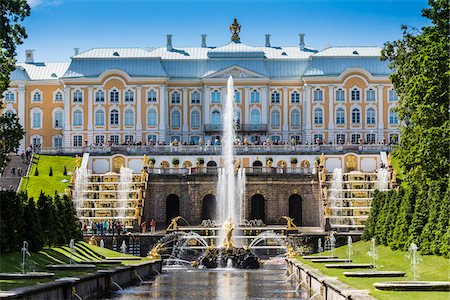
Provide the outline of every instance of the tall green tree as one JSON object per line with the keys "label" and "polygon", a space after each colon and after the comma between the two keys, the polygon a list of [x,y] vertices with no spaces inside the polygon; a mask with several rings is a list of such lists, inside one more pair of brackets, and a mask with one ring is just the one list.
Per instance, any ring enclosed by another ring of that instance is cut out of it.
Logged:
{"label": "tall green tree", "polygon": [[55,207],[52,201],[52,198],[48,196],[41,192],[37,202],[37,208],[40,219],[40,223],[44,238],[44,245],[51,246],[56,245],[57,243],[55,218],[54,219],[55,213]]}
{"label": "tall green tree", "polygon": [[393,234],[391,245],[392,248],[395,249],[407,250],[409,246],[408,242],[409,238],[409,229],[414,213],[414,209],[416,201],[417,192],[414,188],[407,187],[403,196],[400,203],[399,211]]}
{"label": "tall green tree", "polygon": [[76,210],[73,203],[72,199],[70,198],[66,195],[65,194],[62,198],[62,202],[64,203],[64,216],[67,221],[67,225],[66,232],[68,236],[68,239],[82,240],[83,236],[81,225],[81,224],[77,216]]}
{"label": "tall green tree", "polygon": [[18,119],[16,115],[10,115],[0,114],[0,168],[4,166],[7,162],[7,153],[14,152],[18,149],[20,141],[22,138],[25,132],[23,128],[20,124]]}
{"label": "tall green tree", "polygon": [[367,240],[369,240],[376,235],[376,221],[378,218],[380,211],[381,207],[380,206],[380,199],[381,193],[377,190],[376,189],[373,196],[373,200],[372,200],[370,213],[363,232],[362,239]]}
{"label": "tall green tree", "polygon": [[399,119],[405,124],[401,128],[400,147],[396,148],[394,155],[398,158],[408,181],[418,181],[417,177],[423,176],[427,181],[448,177],[450,138],[449,104],[450,58],[449,54],[450,44],[449,36],[450,32],[448,18],[450,11],[448,0],[428,0],[429,7],[422,10],[422,15],[431,21],[431,25],[419,30],[402,25],[403,37],[396,41],[386,43],[382,53],[382,59],[390,61],[390,67],[396,70],[391,76],[391,80],[399,96],[399,103],[398,107]]}
{"label": "tall green tree", "polygon": [[41,228],[40,221],[38,213],[34,199],[30,198],[27,202],[26,206],[24,208],[24,218],[25,222],[24,227],[24,240],[28,241],[29,245],[29,251],[37,251],[41,249],[43,245],[43,241],[44,239],[43,234]]}

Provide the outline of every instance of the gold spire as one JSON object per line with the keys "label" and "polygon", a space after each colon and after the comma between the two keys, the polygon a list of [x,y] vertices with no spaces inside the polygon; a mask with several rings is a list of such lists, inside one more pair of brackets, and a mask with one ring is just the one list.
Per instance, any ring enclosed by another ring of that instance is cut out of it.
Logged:
{"label": "gold spire", "polygon": [[231,40],[232,41],[236,43],[240,43],[240,39],[239,35],[241,27],[241,25],[239,25],[236,18],[235,17],[233,24],[230,25],[230,32],[232,33]]}

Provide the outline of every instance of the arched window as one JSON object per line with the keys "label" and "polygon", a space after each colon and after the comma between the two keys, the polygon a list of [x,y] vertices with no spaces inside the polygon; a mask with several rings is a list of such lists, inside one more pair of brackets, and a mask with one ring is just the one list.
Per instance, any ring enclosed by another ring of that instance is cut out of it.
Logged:
{"label": "arched window", "polygon": [[214,103],[220,103],[221,101],[221,96],[220,91],[216,90],[214,90],[211,95],[211,102]]}
{"label": "arched window", "polygon": [[360,101],[361,99],[361,94],[359,89],[355,88],[351,91],[351,100],[354,101]]}
{"label": "arched window", "polygon": [[300,112],[296,109],[294,109],[291,113],[291,126],[296,127],[296,126],[300,126]]}
{"label": "arched window", "polygon": [[235,103],[240,103],[241,101],[241,92],[239,90],[235,90],[234,97]]}
{"label": "arched window", "polygon": [[260,101],[260,95],[259,91],[255,90],[254,89],[251,93],[251,101],[249,102],[254,103],[259,103]]}
{"label": "arched window", "polygon": [[313,100],[316,101],[323,101],[323,91],[321,89],[317,88],[317,89],[313,91]]}
{"label": "arched window", "polygon": [[14,102],[15,98],[15,94],[9,91],[7,92],[6,93],[4,97],[4,100],[7,102]]}
{"label": "arched window", "polygon": [[95,113],[95,125],[98,126],[104,126],[105,124],[105,112],[102,110],[97,110]]}
{"label": "arched window", "polygon": [[73,102],[76,103],[81,103],[83,100],[83,95],[81,91],[79,90],[75,90],[73,94]]}
{"label": "arched window", "polygon": [[345,91],[342,89],[340,88],[336,90],[335,95],[336,99],[334,100],[339,101],[341,101],[339,102],[345,101]]}
{"label": "arched window", "polygon": [[200,127],[200,114],[198,110],[193,110],[191,113],[191,127],[196,128]]}
{"label": "arched window", "polygon": [[314,124],[323,124],[323,110],[320,108],[316,108],[314,111]]}
{"label": "arched window", "polygon": [[352,111],[352,117],[351,115],[352,123],[353,124],[359,124],[361,120],[360,117],[361,117],[360,114],[360,110],[358,108],[354,108]]}
{"label": "arched window", "polygon": [[371,108],[370,108],[367,110],[366,123],[370,125],[374,125],[376,122],[376,114],[375,109]]}
{"label": "arched window", "polygon": [[110,116],[110,125],[119,125],[119,113],[117,109],[113,109],[112,111],[111,109]]}
{"label": "arched window", "polygon": [[104,102],[105,100],[105,92],[103,90],[99,90],[95,92],[95,102]]}
{"label": "arched window", "polygon": [[147,125],[150,126],[157,126],[157,114],[156,110],[152,109],[150,109],[147,113]]}
{"label": "arched window", "polygon": [[36,91],[33,95],[33,102],[41,102],[42,98],[42,96],[40,92],[38,91]]}
{"label": "arched window", "polygon": [[280,93],[278,91],[274,91],[271,95],[271,103],[275,104],[279,104],[280,102]]}
{"label": "arched window", "polygon": [[259,125],[260,123],[260,114],[259,110],[255,109],[253,109],[250,114],[250,124],[253,125]]}
{"label": "arched window", "polygon": [[280,126],[280,112],[277,110],[273,110],[271,113],[271,126]]}
{"label": "arched window", "polygon": [[35,129],[40,129],[42,126],[42,115],[41,110],[35,109],[36,110],[32,110],[32,128]]}
{"label": "arched window", "polygon": [[171,103],[174,104],[180,104],[181,102],[181,96],[179,92],[178,91],[174,91],[173,93],[172,91],[171,98]]}
{"label": "arched window", "polygon": [[113,89],[110,93],[110,101],[111,103],[115,103],[119,102],[119,92],[115,89]]}
{"label": "arched window", "polygon": [[81,110],[75,110],[73,113],[73,126],[82,126],[83,117],[82,112]]}
{"label": "arched window", "polygon": [[59,110],[56,110],[54,113],[54,127],[57,128],[61,128],[63,124],[63,111]]}
{"label": "arched window", "polygon": [[211,121],[213,125],[220,125],[221,123],[221,116],[220,111],[214,111],[213,110],[212,115]]}
{"label": "arched window", "polygon": [[127,90],[125,93],[125,102],[133,102],[134,100],[134,92],[131,90]]}
{"label": "arched window", "polygon": [[200,104],[200,93],[197,91],[195,91],[191,93],[191,103],[194,104]]}
{"label": "arched window", "polygon": [[300,93],[299,93],[296,91],[295,91],[291,93],[291,103],[300,103]]}
{"label": "arched window", "polygon": [[398,112],[397,112],[392,109],[391,109],[389,113],[389,124],[395,125],[399,123],[398,116]]}
{"label": "arched window", "polygon": [[63,101],[63,95],[62,93],[58,91],[59,92],[56,92],[54,96],[54,100],[55,102],[59,102]]}
{"label": "arched window", "polygon": [[370,87],[367,91],[366,89],[366,101],[373,101],[377,100],[375,99],[376,93],[375,95],[375,90],[371,88]]}
{"label": "arched window", "polygon": [[152,89],[147,92],[147,102],[157,102],[157,93],[156,91]]}
{"label": "arched window", "polygon": [[338,108],[336,111],[336,124],[343,125],[341,124],[345,124],[345,110],[342,108]]}
{"label": "arched window", "polygon": [[179,128],[181,123],[181,119],[180,112],[175,110],[171,112],[171,128]]}
{"label": "arched window", "polygon": [[129,109],[128,108],[125,112],[125,124],[123,125],[128,126],[133,126],[134,124],[134,114],[133,110]]}

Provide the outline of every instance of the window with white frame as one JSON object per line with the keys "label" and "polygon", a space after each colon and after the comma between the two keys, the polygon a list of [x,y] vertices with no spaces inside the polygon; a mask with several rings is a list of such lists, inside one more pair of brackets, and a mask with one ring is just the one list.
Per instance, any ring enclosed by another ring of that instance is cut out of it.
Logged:
{"label": "window with white frame", "polygon": [[339,125],[345,124],[345,110],[342,108],[338,108],[336,111],[336,124]]}
{"label": "window with white frame", "polygon": [[372,144],[376,143],[376,134],[374,133],[370,133],[366,134],[366,142],[370,144]]}
{"label": "window with white frame", "polygon": [[147,91],[147,102],[157,102],[157,94],[156,90],[150,89],[152,90]]}
{"label": "window with white frame", "polygon": [[110,103],[118,103],[119,101],[119,91],[115,89],[113,89],[110,93]]}
{"label": "window with white frame", "polygon": [[75,90],[73,93],[73,102],[76,103],[82,103],[83,101],[83,94],[81,90]]}
{"label": "window with white frame", "polygon": [[134,114],[133,110],[129,109],[128,108],[125,112],[125,121],[124,125],[127,126],[133,126],[134,124]]}
{"label": "window with white frame", "polygon": [[35,146],[41,146],[42,144],[42,137],[38,135],[36,135],[32,137],[32,145]]}
{"label": "window with white frame", "polygon": [[314,90],[313,93],[313,100],[316,101],[323,101],[323,90],[322,90],[318,88],[319,89]]}
{"label": "window with white frame", "polygon": [[124,134],[124,139],[127,144],[131,144],[134,143],[134,135],[130,134],[126,134],[125,136]]}
{"label": "window with white frame", "polygon": [[220,111],[219,111],[216,110],[212,112],[211,123],[214,125],[220,125],[221,123],[221,116]]}
{"label": "window with white frame", "polygon": [[236,104],[237,103],[241,103],[241,92],[239,90],[235,90],[234,99]]}
{"label": "window with white frame", "polygon": [[158,140],[157,135],[152,134],[148,134],[150,135],[147,135],[147,142],[150,144],[154,144],[152,145],[156,144]]}
{"label": "window with white frame", "polygon": [[280,126],[280,113],[279,111],[275,109],[276,110],[272,110],[271,115],[271,125],[272,127],[276,127]]}
{"label": "window with white frame", "polygon": [[211,103],[220,103],[221,101],[221,95],[220,91],[216,90],[214,90],[213,92],[212,90],[211,97]]}
{"label": "window with white frame", "polygon": [[170,117],[171,123],[171,128],[179,128],[181,125],[181,117],[180,112],[175,110],[171,112],[171,119]]}
{"label": "window with white frame", "polygon": [[5,110],[4,112],[3,110],[3,115],[10,117],[16,114],[15,113],[13,110]]}
{"label": "window with white frame", "polygon": [[257,109],[253,109],[250,114],[250,124],[253,125],[259,125],[260,123],[260,111]]}
{"label": "window with white frame", "polygon": [[255,104],[256,103],[260,103],[260,92],[257,90],[252,90],[251,92],[250,99],[251,97],[250,101],[251,100],[250,102]]}
{"label": "window with white frame", "polygon": [[105,102],[105,92],[102,90],[97,90],[95,93],[95,102]]}
{"label": "window with white frame", "polygon": [[315,144],[319,144],[323,142],[323,135],[321,134],[314,134],[313,139],[314,137],[314,142]]}
{"label": "window with white frame", "polygon": [[81,110],[78,109],[73,112],[73,126],[82,126],[83,118],[83,114]]}
{"label": "window with white frame", "polygon": [[399,123],[398,116],[398,112],[393,109],[392,108],[389,112],[389,124],[393,125],[397,125]]}
{"label": "window with white frame", "polygon": [[181,96],[180,92],[176,91],[173,91],[171,95],[171,104],[180,104],[181,102]]}
{"label": "window with white frame", "polygon": [[59,91],[55,93],[54,96],[54,101],[57,102],[62,102],[63,100],[63,96],[62,92]]}
{"label": "window with white frame", "polygon": [[295,109],[291,111],[291,125],[292,127],[296,127],[300,126],[300,114],[299,110]]}
{"label": "window with white frame", "polygon": [[300,103],[300,93],[296,91],[295,91],[291,93],[291,103]]}
{"label": "window with white frame", "polygon": [[96,110],[95,115],[95,125],[98,126],[104,126],[105,124],[105,112],[103,110],[99,109],[100,110]]}
{"label": "window with white frame", "polygon": [[360,142],[361,136],[360,134],[351,134],[351,142],[352,144],[356,144]]}
{"label": "window with white frame", "polygon": [[272,135],[270,138],[271,142],[275,142],[277,143],[281,141],[281,137],[277,135]]}
{"label": "window with white frame", "polygon": [[42,126],[42,115],[40,110],[36,110],[32,112],[32,128],[35,129],[40,129]]}
{"label": "window with white frame", "polygon": [[95,135],[94,140],[96,145],[101,145],[105,144],[105,135]]}
{"label": "window with white frame", "polygon": [[4,97],[5,102],[14,102],[15,100],[15,94],[10,91],[6,92],[6,93]]}
{"label": "window with white frame", "polygon": [[369,108],[367,111],[366,119],[366,123],[369,125],[375,125],[376,121],[376,112],[374,108]]}
{"label": "window with white frame", "polygon": [[279,104],[280,102],[280,93],[278,91],[274,91],[273,93],[272,91],[271,98],[271,103],[274,104]]}
{"label": "window with white frame", "polygon": [[376,94],[374,89],[370,88],[366,90],[366,101],[375,101],[376,99]]}
{"label": "window with white frame", "polygon": [[389,138],[390,143],[395,144],[399,141],[399,135],[397,134],[391,134],[390,133]]}
{"label": "window with white frame", "polygon": [[63,112],[58,110],[54,112],[54,128],[62,128],[63,124]]}
{"label": "window with white frame", "polygon": [[398,97],[396,92],[394,91],[396,90],[390,89],[389,92],[389,101],[398,101]]}
{"label": "window with white frame", "polygon": [[198,110],[193,110],[191,113],[191,127],[194,128],[199,128],[200,126],[200,114]]}
{"label": "window with white frame", "polygon": [[125,102],[134,102],[134,91],[132,90],[126,90],[125,95]]}
{"label": "window with white frame", "polygon": [[359,109],[357,108],[353,108],[355,109],[352,109],[351,119],[351,123],[354,124],[360,124],[361,120],[361,114]]}
{"label": "window with white frame", "polygon": [[54,136],[53,139],[53,147],[57,148],[61,148],[63,144],[63,140],[62,136]]}
{"label": "window with white frame", "polygon": [[241,113],[239,109],[235,109],[234,112],[234,124],[235,124],[237,129],[240,129],[241,121]]}
{"label": "window with white frame", "polygon": [[120,135],[110,135],[110,140],[111,144],[116,145],[118,145],[120,142]]}
{"label": "window with white frame", "polygon": [[323,110],[320,108],[316,108],[314,111],[314,124],[318,125],[323,124]]}
{"label": "window with white frame", "polygon": [[346,140],[346,135],[344,134],[337,134],[336,137],[336,144],[345,144]]}
{"label": "window with white frame", "polygon": [[83,136],[81,135],[74,135],[73,138],[73,147],[82,147],[83,145]]}
{"label": "window with white frame", "polygon": [[335,95],[335,101],[340,102],[344,102],[345,100],[345,91],[341,88],[340,88],[336,90]]}
{"label": "window with white frame", "polygon": [[361,99],[361,93],[359,89],[355,88],[351,90],[351,101],[360,101]]}
{"label": "window with white frame", "polygon": [[113,109],[112,111],[111,109],[110,116],[110,125],[119,125],[119,111],[117,109]]}
{"label": "window with white frame", "polygon": [[200,104],[200,93],[197,91],[195,91],[191,93],[191,104]]}
{"label": "window with white frame", "polygon": [[155,109],[149,109],[147,113],[147,125],[150,126],[157,126],[157,113]]}
{"label": "window with white frame", "polygon": [[34,102],[41,102],[42,100],[42,96],[41,92],[37,91],[35,92],[34,92],[32,100]]}
{"label": "window with white frame", "polygon": [[197,145],[199,144],[200,136],[190,136],[190,144]]}

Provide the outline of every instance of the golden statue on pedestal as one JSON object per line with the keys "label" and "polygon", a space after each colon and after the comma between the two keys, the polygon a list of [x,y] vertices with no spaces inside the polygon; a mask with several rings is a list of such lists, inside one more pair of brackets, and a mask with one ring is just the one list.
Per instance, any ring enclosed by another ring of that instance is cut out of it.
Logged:
{"label": "golden statue on pedestal", "polygon": [[94,235],[93,234],[89,240],[88,244],[97,246],[97,242]]}
{"label": "golden statue on pedestal", "polygon": [[178,220],[182,218],[181,216],[177,216],[177,217],[171,219],[171,222],[166,229],[166,231],[174,231],[178,229],[178,223],[177,225]]}
{"label": "golden statue on pedestal", "polygon": [[297,229],[297,227],[294,222],[294,219],[290,217],[286,216],[283,216],[281,217],[287,221],[287,229],[290,230],[295,229],[293,230]]}
{"label": "golden statue on pedestal", "polygon": [[233,248],[234,246],[232,239],[232,235],[233,231],[235,228],[234,224],[231,222],[231,218],[229,216],[228,218],[224,224],[223,227],[225,230],[225,238],[223,244],[223,246],[227,249]]}
{"label": "golden statue on pedestal", "polygon": [[76,167],[81,167],[81,157],[76,154]]}
{"label": "golden statue on pedestal", "polygon": [[159,259],[161,258],[161,254],[160,256],[159,251],[161,251],[162,246],[161,244],[157,244],[149,253],[147,256],[147,258],[154,259]]}
{"label": "golden statue on pedestal", "polygon": [[236,18],[235,17],[233,24],[230,25],[230,31],[232,34],[231,40],[236,43],[240,43],[240,39],[239,35],[241,27],[241,25],[239,25]]}
{"label": "golden statue on pedestal", "polygon": [[237,159],[234,164],[234,172],[237,173],[240,167],[241,163],[240,159]]}
{"label": "golden statue on pedestal", "polygon": [[142,160],[143,164],[143,168],[144,168],[148,167],[148,163],[147,156],[145,153]]}
{"label": "golden statue on pedestal", "polygon": [[320,165],[321,167],[325,167],[325,157],[324,153],[322,153],[319,160],[320,161]]}
{"label": "golden statue on pedestal", "polygon": [[286,245],[287,249],[287,251],[285,255],[288,258],[293,258],[299,255],[297,251],[290,245]]}

